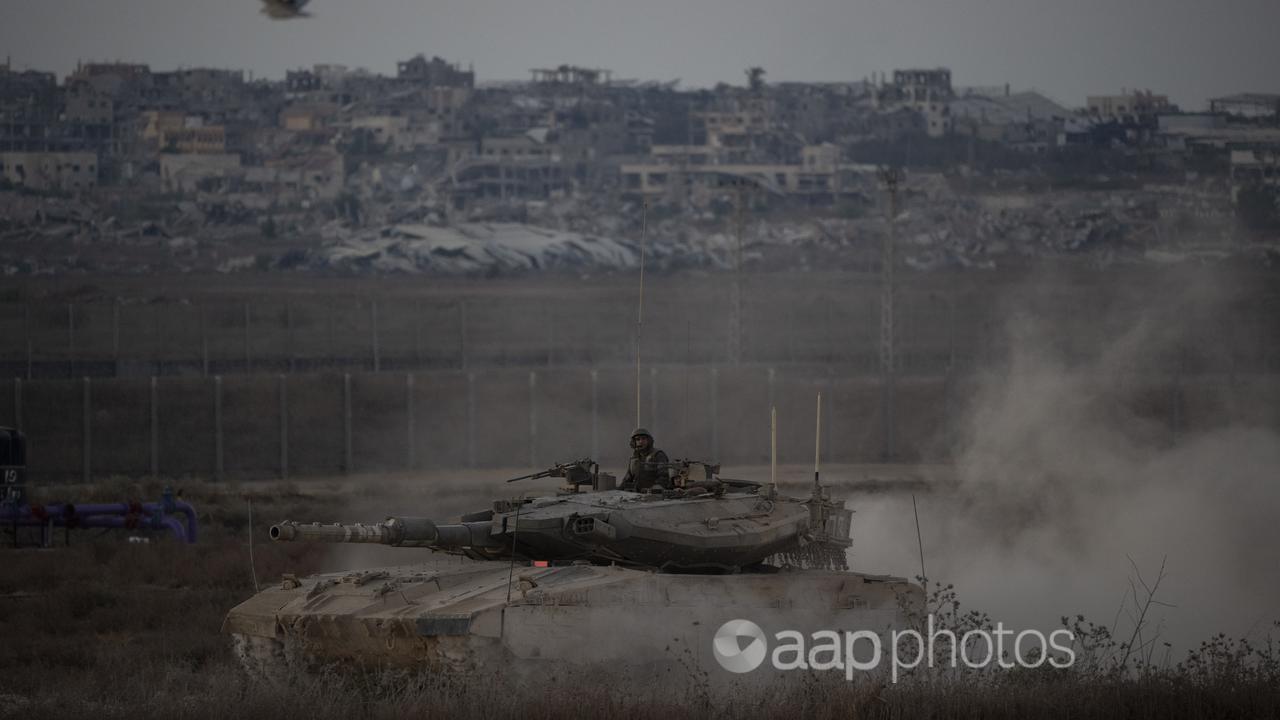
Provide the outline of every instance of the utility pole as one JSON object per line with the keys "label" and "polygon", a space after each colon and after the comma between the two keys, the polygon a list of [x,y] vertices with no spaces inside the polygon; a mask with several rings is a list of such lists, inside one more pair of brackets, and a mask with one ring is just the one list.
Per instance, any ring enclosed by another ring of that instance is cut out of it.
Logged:
{"label": "utility pole", "polygon": [[641,408],[641,345],[643,324],[645,258],[647,235],[647,213],[648,205],[647,201],[642,203],[642,229],[640,245],[639,270],[639,284],[635,341],[635,392],[636,428],[642,427]]}
{"label": "utility pole", "polygon": [[742,290],[744,206],[746,189],[740,180],[736,189],[734,277],[731,287],[730,305],[729,358],[730,364],[737,365],[741,363],[742,347]]}
{"label": "utility pole", "polygon": [[742,228],[742,193],[740,188],[737,193],[737,202],[735,218],[734,278],[731,286],[730,307],[729,353],[730,364],[738,365],[741,358],[741,302]]}
{"label": "utility pole", "polygon": [[894,460],[896,453],[895,430],[896,339],[895,334],[895,278],[894,274],[896,233],[897,195],[901,174],[897,168],[885,167],[879,173],[888,195],[888,206],[887,231],[882,248],[881,263],[880,294],[881,313],[880,322],[880,367],[882,378],[882,418],[883,438],[882,459],[886,461]]}

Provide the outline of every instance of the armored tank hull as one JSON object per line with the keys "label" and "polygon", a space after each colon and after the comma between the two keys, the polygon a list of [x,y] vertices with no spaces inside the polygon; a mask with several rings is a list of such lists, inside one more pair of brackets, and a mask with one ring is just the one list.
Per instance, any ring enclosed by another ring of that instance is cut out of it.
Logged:
{"label": "armored tank hull", "polygon": [[735,619],[751,620],[765,631],[869,630],[878,633],[906,624],[905,609],[920,601],[921,588],[900,578],[843,571],[803,570],[715,575],[668,573],[592,564],[540,567],[497,561],[466,561],[456,564],[400,566],[285,580],[243,602],[228,613],[223,630],[234,637],[240,657],[251,671],[268,676],[335,665],[398,668],[473,675],[555,664],[663,667],[726,676],[713,657],[713,639],[721,625]]}

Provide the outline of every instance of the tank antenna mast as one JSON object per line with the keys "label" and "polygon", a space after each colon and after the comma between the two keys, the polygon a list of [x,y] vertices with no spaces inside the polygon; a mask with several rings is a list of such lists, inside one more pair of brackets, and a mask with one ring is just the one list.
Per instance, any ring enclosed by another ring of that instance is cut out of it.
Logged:
{"label": "tank antenna mast", "polygon": [[921,570],[921,578],[926,593],[928,592],[927,573],[926,573],[921,531],[915,492],[911,494],[914,514],[917,533],[917,537]]}
{"label": "tank antenna mast", "polygon": [[646,253],[647,225],[647,214],[648,204],[647,200],[642,203],[642,232],[640,244],[638,305],[635,343],[636,365],[635,387],[636,427],[641,427],[641,336],[643,320],[644,286],[644,277]]}
{"label": "tank antenna mast", "polygon": [[821,391],[817,395],[815,434],[815,451],[814,474],[814,493],[815,497],[821,497],[820,468],[820,451],[822,406],[821,397]]}
{"label": "tank antenna mast", "polygon": [[770,426],[771,430],[771,467],[770,482],[776,486],[777,479],[776,478],[776,433],[777,429],[776,420],[776,407],[771,406],[771,422]]}
{"label": "tank antenna mast", "polygon": [[[512,579],[513,581],[516,553],[516,547],[518,540],[518,532],[520,513],[524,504],[524,496],[522,493],[516,509],[514,524],[514,528],[512,532],[512,555],[509,565],[509,573],[507,587],[506,604],[509,605],[511,600]],[[505,605],[503,611],[503,617],[505,620]]]}

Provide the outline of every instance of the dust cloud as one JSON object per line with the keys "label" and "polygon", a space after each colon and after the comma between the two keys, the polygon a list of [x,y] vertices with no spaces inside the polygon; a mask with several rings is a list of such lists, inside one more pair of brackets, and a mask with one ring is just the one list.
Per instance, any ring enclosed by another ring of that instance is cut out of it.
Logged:
{"label": "dust cloud", "polygon": [[[1240,299],[1262,295],[1221,274],[1202,271],[1102,291],[1088,309],[1047,314],[1036,309],[1055,304],[1053,277],[1007,293],[999,352],[969,381],[961,381],[960,411],[942,439],[949,466],[824,466],[824,480],[856,510],[851,567],[857,571],[914,577],[920,573],[910,495],[881,486],[868,491],[863,480],[906,475],[915,478],[929,579],[956,585],[961,601],[1012,627],[1055,629],[1063,616],[1082,614],[1127,639],[1134,605],[1129,586],[1137,568],[1149,584],[1166,558],[1166,575],[1155,598],[1173,607],[1155,607],[1148,626],[1174,645],[1173,658],[1215,633],[1262,636],[1280,616],[1280,437],[1272,398],[1280,398],[1275,376],[1235,369],[1222,355],[1241,344],[1214,343]],[[350,500],[343,520],[377,521],[392,513],[448,518],[515,494],[502,479],[528,470],[441,471],[429,477],[406,477]],[[334,549],[329,570],[422,562],[457,563],[458,559],[425,551],[350,545]],[[779,468],[787,491],[805,492],[809,468]],[[735,477],[767,481],[769,468],[732,466],[725,471]],[[554,479],[520,486],[520,491],[554,492]]]}
{"label": "dust cloud", "polygon": [[[1166,576],[1155,598],[1174,607],[1153,607],[1146,636],[1158,628],[1175,661],[1212,634],[1265,636],[1280,617],[1280,436],[1273,425],[1225,412],[1221,420],[1181,429],[1141,412],[1143,394],[1166,397],[1176,378],[1143,372],[1153,358],[1174,356],[1189,345],[1203,344],[1223,312],[1222,278],[1200,278],[1171,293],[1157,293],[1137,303],[1120,303],[1096,319],[1097,333],[1085,352],[1063,352],[1056,326],[1023,311],[1010,310],[1007,325],[1008,356],[999,368],[985,373],[968,394],[953,438],[954,482],[918,497],[926,567],[931,580],[954,584],[963,603],[1013,627],[1058,628],[1061,616],[1082,613],[1093,622],[1116,627],[1123,641],[1133,627],[1129,581],[1138,569],[1150,584],[1167,556]],[[914,576],[921,572],[909,495],[855,497],[854,568]],[[1201,374],[1194,381],[1208,400],[1230,409],[1232,395],[1275,386],[1273,382]]]}

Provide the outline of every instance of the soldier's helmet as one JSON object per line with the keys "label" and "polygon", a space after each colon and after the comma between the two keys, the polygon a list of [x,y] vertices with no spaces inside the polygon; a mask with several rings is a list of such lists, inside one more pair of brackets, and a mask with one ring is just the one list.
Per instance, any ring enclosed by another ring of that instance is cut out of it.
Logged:
{"label": "soldier's helmet", "polygon": [[654,442],[652,434],[647,430],[643,428],[638,428],[631,434],[630,443],[633,448],[637,446],[637,439],[641,437],[649,438],[648,439],[651,445]]}

